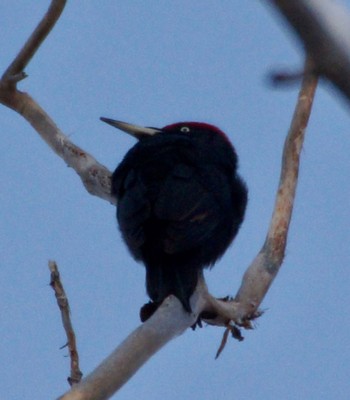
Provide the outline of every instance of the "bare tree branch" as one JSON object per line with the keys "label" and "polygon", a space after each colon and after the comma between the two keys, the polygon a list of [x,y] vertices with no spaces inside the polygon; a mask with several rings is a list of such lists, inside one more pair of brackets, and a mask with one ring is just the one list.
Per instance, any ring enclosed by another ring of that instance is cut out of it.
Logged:
{"label": "bare tree branch", "polygon": [[0,82],[0,103],[13,109],[25,118],[32,126],[42,138],[54,151],[58,155],[66,162],[68,166],[73,168],[80,177],[85,187],[90,194],[95,195],[115,205],[116,199],[110,194],[110,178],[111,174],[109,170],[101,164],[91,155],[70,141],[68,137],[64,135],[49,116],[28,94],[15,90],[10,90],[2,87]]}
{"label": "bare tree branch", "polygon": [[[106,399],[125,383],[141,366],[167,342],[182,333],[196,322],[200,314],[204,311],[217,317],[206,320],[213,325],[228,326],[233,323],[246,328],[251,327],[250,320],[259,316],[258,308],[280,267],[283,260],[297,182],[300,152],[318,78],[309,73],[305,73],[296,109],[288,136],[286,140],[283,158],[281,177],[271,224],[263,247],[244,275],[240,289],[233,301],[226,301],[213,298],[208,292],[204,280],[201,279],[191,300],[191,306],[194,311],[191,315],[185,312],[178,301],[174,296],[170,296],[150,319],[136,330],[93,372],[75,387],[61,399]],[[31,36],[21,53],[6,71],[0,83],[0,102],[16,111],[26,119],[55,152],[78,173],[89,192],[113,203],[115,199],[110,195],[110,172],[90,155],[70,141],[58,128],[54,122],[36,102],[27,94],[21,92],[16,89],[17,82],[23,77],[23,70],[60,15],[64,2],[53,1],[41,29]],[[313,69],[309,60],[304,70],[309,71]]]}
{"label": "bare tree branch", "polygon": [[[238,313],[243,317],[255,311],[261,302],[278,272],[283,260],[287,241],[287,235],[292,213],[298,177],[300,159],[300,155],[317,85],[317,76],[307,73],[304,76],[296,107],[288,134],[285,142],[282,163],[281,175],[271,222],[265,242],[261,250],[244,275],[242,284],[236,296],[236,300],[239,304],[239,309]],[[309,58],[305,65],[305,71],[309,71],[312,67],[312,62]]]}
{"label": "bare tree branch", "polygon": [[63,134],[46,112],[27,94],[17,90],[16,85],[18,81],[24,77],[24,73],[23,69],[28,63],[40,45],[51,30],[61,14],[65,3],[63,0],[53,0],[45,16],[28,40],[23,48],[15,59],[7,69],[0,81],[0,103],[12,109],[21,115],[28,121],[47,144],[71,167],[77,172],[88,192],[115,204],[116,200],[110,193],[110,171],[101,164],[97,162],[95,158],[71,142],[67,136]]}
{"label": "bare tree branch", "polygon": [[[24,70],[25,68],[40,46],[52,29],[59,18],[66,4],[66,0],[53,0],[46,14],[36,28],[16,57],[2,76],[2,81],[13,81],[13,76],[23,77]],[[15,79],[16,82],[21,79]]]}
{"label": "bare tree branch", "polygon": [[70,376],[67,380],[71,386],[80,382],[82,377],[82,373],[79,367],[79,357],[76,342],[76,338],[74,330],[72,324],[70,316],[70,309],[68,300],[60,278],[58,267],[55,261],[49,261],[49,268],[51,272],[50,286],[53,288],[57,302],[61,312],[62,322],[66,333],[67,339],[67,346],[68,346],[71,363],[71,372]]}
{"label": "bare tree branch", "polygon": [[307,51],[313,58],[315,71],[324,76],[336,85],[346,97],[350,101],[350,15],[347,9],[339,4],[331,0],[267,0],[278,9],[290,24],[301,40]]}
{"label": "bare tree branch", "polygon": [[158,309],[156,313],[143,324],[134,331],[88,376],[80,383],[76,385],[67,393],[58,399],[63,400],[101,400],[109,398],[114,393],[150,358],[168,342],[181,334],[189,327],[195,323],[200,313],[206,306],[206,296],[209,296],[204,280],[205,279],[201,279],[191,299],[192,314],[187,313],[183,308],[179,300],[174,296],[169,296]]}

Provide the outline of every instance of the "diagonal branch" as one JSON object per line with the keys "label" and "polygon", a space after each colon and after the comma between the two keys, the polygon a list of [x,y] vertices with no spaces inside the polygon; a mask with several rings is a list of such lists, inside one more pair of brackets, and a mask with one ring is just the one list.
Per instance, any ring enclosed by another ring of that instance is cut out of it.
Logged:
{"label": "diagonal branch", "polygon": [[243,279],[242,284],[236,296],[236,300],[239,305],[239,315],[243,317],[255,312],[266,294],[283,261],[287,240],[287,236],[292,213],[297,184],[300,160],[300,155],[316,89],[318,80],[314,74],[310,73],[313,65],[312,61],[308,59],[305,64],[305,72],[297,103],[289,131],[285,142],[282,161],[281,175],[272,218],[265,242],[261,250],[245,273]]}
{"label": "diagonal branch", "polygon": [[25,68],[38,49],[52,29],[59,18],[63,10],[67,0],[52,0],[52,1],[47,12],[43,18],[18,54],[2,76],[3,81],[11,80],[12,76],[18,76],[23,73]]}
{"label": "diagonal branch", "polygon": [[38,103],[27,94],[17,90],[16,86],[17,82],[25,76],[23,69],[26,67],[30,60],[46,37],[52,29],[62,12],[66,1],[64,0],[52,0],[50,7],[44,17],[17,56],[7,69],[0,81],[0,103],[14,110],[27,120],[42,138],[51,148],[58,155],[66,162],[68,166],[73,168],[80,177],[84,185],[89,193],[100,197],[114,204],[116,200],[110,193],[110,171],[96,160],[95,158],[73,143],[70,140],[57,126],[47,113],[40,107]]}
{"label": "diagonal branch", "polygon": [[200,313],[206,306],[206,297],[208,294],[204,279],[201,279],[191,299],[192,314],[187,313],[183,308],[179,300],[174,296],[169,296],[158,309],[149,319],[130,334],[97,368],[77,385],[73,386],[71,390],[59,398],[59,400],[102,400],[107,399],[111,396],[125,383],[158,351],[168,342],[183,333],[189,327],[195,323]]}
{"label": "diagonal branch", "polygon": [[110,194],[110,178],[111,174],[109,170],[101,164],[91,155],[73,143],[57,126],[47,113],[26,93],[21,92],[17,90],[11,90],[3,88],[0,81],[0,102],[22,115],[32,126],[46,143],[50,146],[52,150],[64,160],[68,166],[73,168],[80,177],[85,187],[90,194],[95,195],[115,205],[116,199]]}

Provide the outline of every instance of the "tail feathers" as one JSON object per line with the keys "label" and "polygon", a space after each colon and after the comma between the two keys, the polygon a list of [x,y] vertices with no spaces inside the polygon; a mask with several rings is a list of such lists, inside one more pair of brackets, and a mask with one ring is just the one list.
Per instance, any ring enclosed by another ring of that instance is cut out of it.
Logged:
{"label": "tail feathers", "polygon": [[159,304],[163,302],[163,300],[171,294],[176,296],[180,301],[187,312],[192,312],[189,300],[196,287],[198,279],[198,270],[194,268],[183,267],[168,267],[168,268],[152,265],[152,267],[147,266],[146,283],[147,291],[152,301],[153,301]]}

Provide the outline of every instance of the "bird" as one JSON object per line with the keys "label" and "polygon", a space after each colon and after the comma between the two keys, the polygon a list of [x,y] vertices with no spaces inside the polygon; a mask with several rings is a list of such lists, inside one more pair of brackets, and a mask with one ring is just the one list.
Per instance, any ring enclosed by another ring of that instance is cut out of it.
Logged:
{"label": "bird", "polygon": [[144,127],[108,118],[100,117],[102,121],[135,137],[138,141],[128,152],[112,174],[111,183],[111,193],[117,200],[117,218],[122,238],[134,259],[143,263],[146,270],[146,289],[153,306],[151,315],[171,293],[179,299],[185,311],[192,313],[190,300],[203,269],[212,267],[221,257],[234,239],[244,218],[248,196],[247,186],[238,173],[238,158],[234,147],[225,133],[214,125],[200,122],[178,122],[160,128]]}

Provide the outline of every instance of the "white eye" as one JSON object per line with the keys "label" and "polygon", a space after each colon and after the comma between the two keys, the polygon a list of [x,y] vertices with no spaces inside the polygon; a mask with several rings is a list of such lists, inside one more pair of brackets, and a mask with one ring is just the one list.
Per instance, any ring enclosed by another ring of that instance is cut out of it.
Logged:
{"label": "white eye", "polygon": [[186,133],[190,132],[190,128],[186,126],[182,126],[184,127],[181,127],[180,131],[184,133]]}

